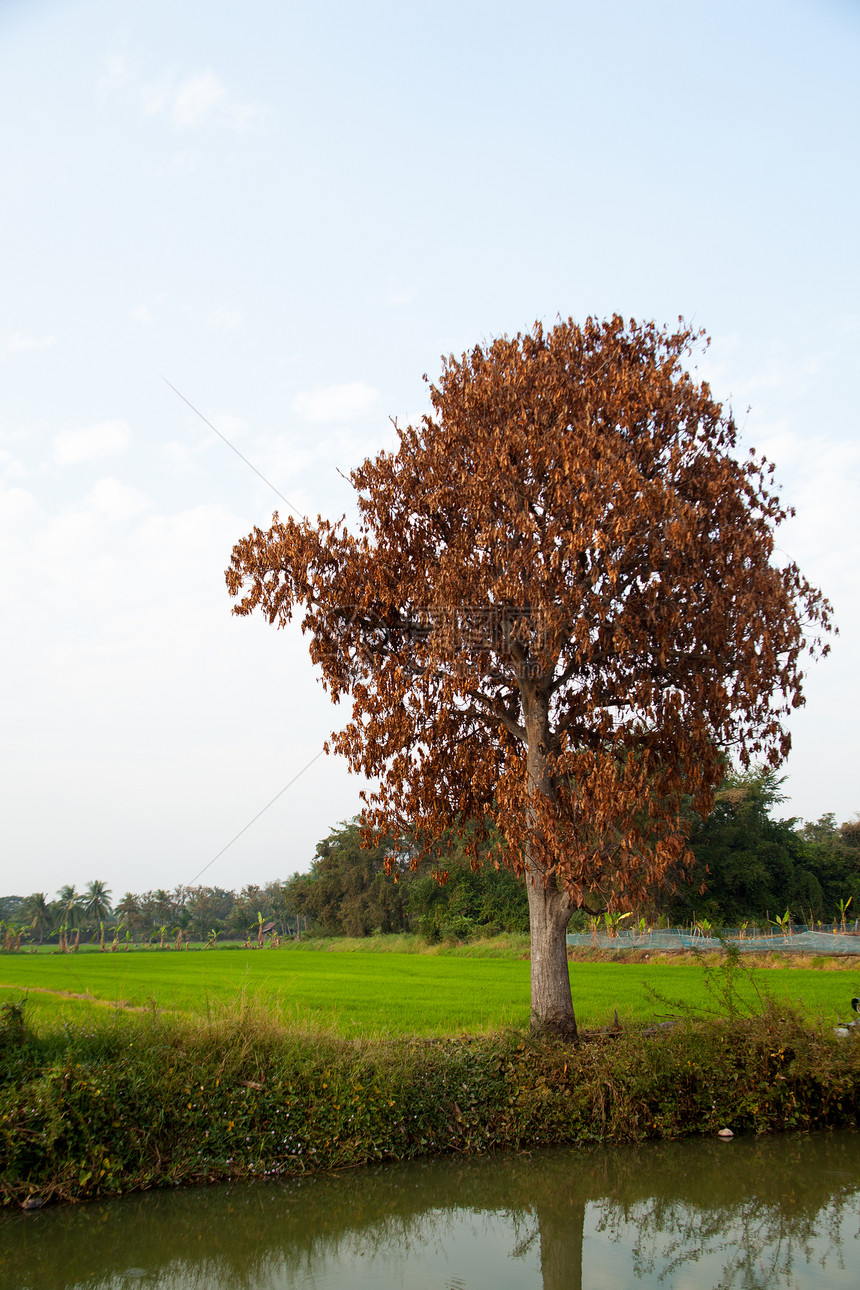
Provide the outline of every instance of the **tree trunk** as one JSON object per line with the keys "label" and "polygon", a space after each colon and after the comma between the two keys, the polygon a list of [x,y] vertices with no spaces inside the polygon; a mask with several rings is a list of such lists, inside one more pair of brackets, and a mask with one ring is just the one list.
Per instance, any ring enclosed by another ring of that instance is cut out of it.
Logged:
{"label": "tree trunk", "polygon": [[567,956],[566,932],[572,912],[561,893],[551,888],[544,888],[540,875],[527,877],[530,920],[531,1027],[536,1030],[548,1030],[573,1043],[578,1037],[573,1007]]}
{"label": "tree trunk", "polygon": [[554,1197],[550,1204],[537,1204],[536,1211],[539,1226],[542,1290],[583,1290],[583,1248],[586,1205],[585,1200],[571,1201],[568,1210],[562,1208],[559,1197]]}
{"label": "tree trunk", "polygon": [[[566,930],[573,912],[567,894],[560,890],[552,873],[548,877],[540,843],[541,811],[530,811],[530,839],[526,847],[526,878],[530,917],[531,1029],[550,1031],[573,1043],[578,1039],[567,960]],[[555,803],[556,796],[547,756],[550,739],[548,698],[542,687],[520,682],[527,739],[527,770],[531,795]]]}

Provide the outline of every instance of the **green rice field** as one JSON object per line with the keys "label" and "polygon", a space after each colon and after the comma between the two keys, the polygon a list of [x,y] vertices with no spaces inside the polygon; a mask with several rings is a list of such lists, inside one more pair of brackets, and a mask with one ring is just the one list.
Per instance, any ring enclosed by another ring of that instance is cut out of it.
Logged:
{"label": "green rice field", "polygon": [[[116,1007],[218,1017],[248,1005],[260,1007],[298,1028],[365,1037],[405,1034],[423,1036],[480,1033],[527,1024],[529,1012],[529,964],[525,960],[402,953],[336,953],[293,947],[283,950],[195,950],[184,952],[133,951],[129,953],[0,954],[0,1003],[28,996],[28,1014],[35,1025],[84,1022]],[[702,965],[604,962],[572,962],[570,968],[574,1004],[580,1024],[590,1028],[611,1022],[616,1010],[622,1022],[658,1019],[677,1011],[669,1000],[696,1007],[713,1004]],[[761,991],[826,1021],[851,1017],[850,998],[860,992],[860,964],[857,971],[824,972],[808,968],[752,969],[751,978]],[[755,991],[748,982],[740,987],[745,996],[754,999]]]}

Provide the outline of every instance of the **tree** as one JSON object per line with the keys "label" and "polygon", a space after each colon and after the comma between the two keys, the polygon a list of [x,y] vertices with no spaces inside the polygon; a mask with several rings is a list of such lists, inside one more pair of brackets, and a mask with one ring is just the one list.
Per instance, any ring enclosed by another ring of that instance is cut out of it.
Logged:
{"label": "tree", "polygon": [[77,891],[74,885],[65,885],[59,890],[57,903],[60,920],[62,928],[79,932],[83,919],[85,897]]}
{"label": "tree", "polygon": [[45,932],[51,929],[53,922],[52,912],[46,893],[36,892],[27,898],[24,911],[28,927],[37,933],[39,944],[42,943]]}
{"label": "tree", "polygon": [[11,895],[11,896],[0,897],[0,920],[14,919],[26,917],[26,909],[29,898]]}
{"label": "tree", "polygon": [[351,696],[353,718],[326,744],[379,786],[364,797],[366,834],[401,836],[410,825],[421,855],[451,824],[474,825],[475,846],[495,823],[507,841],[501,856],[526,883],[530,902],[532,1021],[576,1037],[564,933],[574,910],[627,909],[685,855],[682,802],[707,815],[727,749],[746,767],[754,755],[777,765],[790,746],[783,717],[802,702],[802,655],[826,652],[831,607],[792,564],[774,565],[774,528],[790,514],[770,487],[771,466],[753,454],[739,461],[733,416],[682,365],[703,339],[681,322],[675,332],[615,317],[505,337],[444,362],[439,384],[429,386],[433,414],[397,432],[400,445],[352,471],[361,521],[355,534],[341,521],[274,520],[236,544],[226,578],[238,615],[259,610],[281,627],[303,606],[302,626],[333,702]]}
{"label": "tree", "polygon": [[139,924],[144,933],[175,923],[178,919],[182,906],[179,897],[181,893],[170,894],[163,889],[144,892],[139,899]]}
{"label": "tree", "polygon": [[205,939],[213,928],[221,932],[234,904],[233,892],[216,887],[200,886],[188,889],[186,908],[189,917],[188,929],[195,939]]}
{"label": "tree", "polygon": [[680,892],[669,906],[671,916],[680,922],[689,921],[693,913],[711,918],[723,926],[735,927],[749,918],[763,924],[789,909],[797,922],[811,915],[820,919],[825,914],[825,895],[817,871],[815,850],[795,827],[797,820],[773,820],[771,812],[785,797],[780,791],[781,780],[772,768],[760,767],[741,773],[729,772],[716,794],[714,808],[708,818],[693,825],[689,846],[696,859],[689,875],[700,894],[692,901]]}
{"label": "tree", "polygon": [[95,924],[103,923],[111,913],[110,891],[103,880],[93,880],[87,884],[86,892],[83,897],[85,915]]}
{"label": "tree", "polygon": [[492,862],[500,841],[494,835],[478,857],[490,861],[479,865],[470,851],[469,839],[446,835],[440,842],[434,864],[425,866],[419,873],[410,873],[405,884],[408,898],[407,907],[413,925],[427,940],[464,939],[475,933],[524,932],[528,930],[528,897],[524,886],[506,866],[494,867]]}
{"label": "tree", "polygon": [[131,934],[136,936],[141,924],[141,910],[139,897],[134,893],[127,891],[116,906],[114,911],[115,915],[123,919],[127,925]]}
{"label": "tree", "polygon": [[852,819],[843,823],[840,827],[840,837],[844,846],[851,848],[855,850],[860,849],[860,814],[855,814]]}
{"label": "tree", "polygon": [[852,911],[860,905],[860,841],[856,819],[837,826],[835,816],[828,812],[816,822],[806,822],[799,832],[806,843],[809,856],[809,863],[824,893],[824,918],[831,922],[844,920],[847,903],[852,903]]}
{"label": "tree", "polygon": [[[292,908],[312,921],[320,930],[329,935],[366,936],[377,930],[386,933],[404,931],[408,925],[406,888],[385,880],[382,863],[393,848],[380,845],[372,849],[362,848],[358,821],[343,822],[317,845],[315,857],[309,874],[295,874],[287,885],[286,900]],[[402,870],[404,859],[401,849],[397,867]],[[409,861],[406,857],[405,866],[408,872]]]}

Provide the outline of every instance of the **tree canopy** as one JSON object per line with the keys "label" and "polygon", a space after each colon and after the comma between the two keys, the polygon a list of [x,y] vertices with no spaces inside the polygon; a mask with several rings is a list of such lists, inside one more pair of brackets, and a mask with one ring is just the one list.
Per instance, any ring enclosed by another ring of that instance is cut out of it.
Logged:
{"label": "tree canopy", "polygon": [[287,886],[286,897],[292,909],[310,919],[319,930],[330,935],[365,936],[375,932],[389,933],[403,931],[408,925],[406,909],[407,895],[405,888],[386,880],[382,869],[387,847],[362,848],[359,825],[356,821],[344,822],[317,845],[315,858],[308,874],[295,874]]}
{"label": "tree canopy", "polygon": [[[414,869],[410,863],[414,850],[408,837],[371,848],[362,847],[360,822],[356,819],[343,822],[319,843],[309,872],[295,874],[286,885],[285,896],[290,907],[309,920],[314,929],[328,935],[365,936],[372,934],[416,931],[429,942],[465,939],[474,934],[528,930],[528,911],[524,888],[507,868],[473,864],[464,841],[451,833],[440,840],[435,856]],[[394,883],[383,874],[383,862],[388,856],[390,873]]]}
{"label": "tree canopy", "polygon": [[839,901],[860,901],[860,852],[846,843],[847,826],[838,827],[832,813],[804,825],[794,819],[773,819],[773,810],[783,799],[779,778],[773,769],[755,768],[741,774],[730,773],[718,790],[713,811],[706,819],[692,822],[690,845],[696,859],[691,876],[697,893],[691,899],[680,889],[662,903],[663,912],[681,922],[688,921],[693,910],[724,926],[735,927],[748,920],[764,923],[789,910],[797,921],[832,921],[838,917]]}
{"label": "tree canopy", "polygon": [[790,514],[769,482],[773,467],[752,452],[740,460],[733,417],[683,365],[704,337],[681,322],[675,331],[614,316],[504,337],[444,361],[439,383],[430,385],[431,414],[399,431],[397,452],[382,452],[351,472],[361,519],[354,533],[341,521],[274,520],[236,543],[226,578],[239,615],[261,609],[270,622],[284,627],[302,605],[301,624],[332,700],[352,698],[352,717],[328,745],[379,785],[366,797],[367,834],[400,836],[411,827],[419,859],[453,823],[469,830],[476,849],[496,826],[507,844],[499,857],[527,882],[532,940],[532,1010],[536,1022],[576,1035],[563,933],[575,908],[629,908],[687,854],[682,825],[685,801],[706,816],[729,750],[745,767],[754,756],[776,766],[790,747],[784,717],[802,702],[802,654],[826,652],[831,608],[793,563],[774,560],[774,528]]}

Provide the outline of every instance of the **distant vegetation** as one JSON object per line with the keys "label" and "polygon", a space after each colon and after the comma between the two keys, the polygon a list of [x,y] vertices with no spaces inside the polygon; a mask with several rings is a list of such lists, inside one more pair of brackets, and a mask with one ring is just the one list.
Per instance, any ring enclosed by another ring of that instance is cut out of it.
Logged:
{"label": "distant vegetation", "polygon": [[[361,849],[358,822],[344,822],[319,844],[309,872],[263,886],[247,885],[239,893],[210,885],[124,894],[114,905],[106,883],[93,880],[82,893],[67,885],[50,901],[46,893],[0,898],[0,921],[6,950],[26,944],[53,944],[68,948],[92,942],[109,950],[142,943],[162,947],[225,941],[260,943],[312,934],[357,937],[413,931],[429,943],[469,940],[473,937],[528,931],[528,907],[525,886],[503,867],[496,870],[491,860],[475,870],[468,857],[466,841],[452,834],[435,859],[411,870],[409,839],[367,850]],[[781,798],[778,779],[773,771],[754,771],[727,778],[708,819],[689,818],[690,842],[695,861],[692,872],[654,890],[649,904],[637,913],[651,923],[685,924],[705,919],[714,927],[739,925],[746,921],[763,924],[789,913],[793,921],[834,923],[860,916],[860,821],[839,824],[831,813],[814,823],[773,817]],[[585,924],[585,916],[575,916],[571,928]],[[382,868],[387,855],[392,871],[389,877]]]}
{"label": "distant vegetation", "polygon": [[[713,813],[705,821],[692,821],[691,846],[696,858],[688,887],[679,887],[674,895],[657,902],[659,908],[677,922],[687,922],[691,908],[721,926],[737,926],[747,919],[763,923],[789,910],[795,922],[843,922],[847,910],[853,918],[860,915],[860,819],[838,824],[833,813],[823,815],[817,822],[771,818],[782,799],[779,777],[772,771],[753,771],[728,778],[718,793]],[[705,884],[704,895],[696,889]]]}
{"label": "distant vegetation", "polygon": [[[13,948],[17,938],[31,944],[58,944],[66,949],[95,942],[106,949],[121,948],[131,944],[182,945],[191,940],[215,944],[221,939],[255,942],[263,938],[293,936],[307,928],[307,922],[292,913],[285,895],[287,884],[283,882],[245,886],[239,893],[213,886],[153,890],[138,894],[128,891],[113,905],[110,891],[105,882],[95,881],[81,893],[71,886],[63,887],[52,902],[44,892],[24,898],[16,896],[0,898],[0,919],[4,920],[6,948]],[[98,909],[93,906],[93,890],[99,893]]]}

